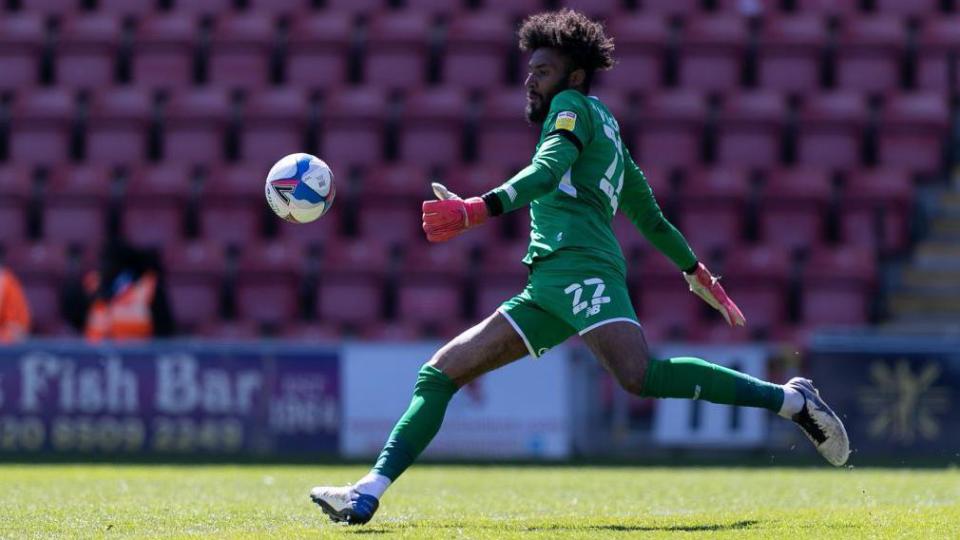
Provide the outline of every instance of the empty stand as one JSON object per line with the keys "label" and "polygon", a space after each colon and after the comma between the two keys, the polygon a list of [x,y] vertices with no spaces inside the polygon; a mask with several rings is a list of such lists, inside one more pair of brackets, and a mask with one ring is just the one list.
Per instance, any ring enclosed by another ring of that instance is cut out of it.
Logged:
{"label": "empty stand", "polygon": [[721,91],[734,89],[740,85],[742,62],[747,35],[746,21],[743,17],[732,15],[717,15],[689,18],[681,39],[680,81],[682,86],[707,91]]}
{"label": "empty stand", "polygon": [[747,173],[744,169],[730,167],[690,171],[681,187],[680,212],[681,229],[696,252],[707,254],[711,250],[722,248],[730,244],[737,244],[742,235],[745,206],[749,190]]}
{"label": "empty stand", "polygon": [[383,12],[373,17],[368,28],[364,62],[364,81],[368,84],[389,88],[410,88],[423,85],[426,81],[427,54],[431,36],[431,27],[429,18],[425,13],[410,11]]}
{"label": "empty stand", "polygon": [[842,238],[845,242],[862,246],[869,246],[889,252],[902,250],[907,244],[909,223],[913,193],[911,177],[907,171],[888,168],[860,170],[850,174],[844,187],[842,198],[843,209],[841,217]]}
{"label": "empty stand", "polygon": [[477,128],[478,156],[482,163],[505,167],[516,167],[521,168],[530,162],[539,135],[538,129],[528,124],[524,119],[525,91],[518,87],[494,91],[487,95]]}
{"label": "empty stand", "polygon": [[86,166],[63,166],[51,169],[46,177],[43,201],[43,234],[46,241],[81,244],[92,248],[100,245],[105,237],[107,199],[114,176],[113,172],[106,166],[90,165]]}
{"label": "empty stand", "polygon": [[900,17],[877,15],[869,17],[851,17],[844,20],[843,28],[840,34],[837,52],[837,79],[840,87],[859,91],[876,92],[899,87],[899,67],[906,41],[906,29]]}
{"label": "empty stand", "polygon": [[146,17],[139,19],[132,47],[132,68],[133,82],[140,86],[176,88],[188,85],[193,79],[194,53],[198,45],[199,27],[198,20],[189,14],[174,12]]}
{"label": "empty stand", "polygon": [[232,87],[262,87],[270,82],[270,54],[274,47],[275,35],[274,24],[271,18],[259,13],[247,13],[236,15],[218,17],[210,40],[209,61],[209,79],[211,83]]}
{"label": "empty stand", "polygon": [[32,172],[29,167],[14,164],[10,165],[0,166],[0,244],[5,245],[12,243],[19,243],[26,233],[27,217],[27,204],[31,194]]}
{"label": "empty stand", "polygon": [[353,15],[346,12],[325,12],[318,14],[297,17],[293,19],[287,39],[286,68],[286,79],[289,83],[300,87],[321,89],[334,88],[347,82],[348,53],[350,49],[353,30]]}
{"label": "empty stand", "polygon": [[183,243],[169,242],[164,244],[163,252],[164,264],[167,274],[167,287],[173,316],[179,328],[188,332],[192,332],[219,319],[221,287],[226,265],[223,248],[219,244],[203,241],[194,241]]}
{"label": "empty stand", "polygon": [[4,73],[0,80],[0,89],[23,88],[37,83],[40,70],[40,57],[43,47],[45,32],[42,17],[36,14],[5,14],[0,20],[0,73]]}
{"label": "empty stand", "polygon": [[786,320],[786,292],[789,279],[790,266],[787,251],[777,243],[763,245],[731,248],[726,252],[722,275],[724,287],[743,312],[749,327],[753,329],[771,329]]}
{"label": "empty stand", "polygon": [[236,303],[238,316],[244,320],[253,320],[263,324],[279,325],[298,316],[299,307],[298,294],[303,265],[302,253],[298,246],[281,242],[272,242],[268,244],[247,243],[243,247],[236,280]]}
{"label": "empty stand", "polygon": [[241,139],[241,155],[247,162],[264,164],[262,168],[264,175],[271,164],[284,155],[299,152],[309,152],[313,150],[305,147],[306,133],[309,120],[309,103],[305,91],[294,87],[284,87],[256,92],[247,99],[243,114],[243,131]]}
{"label": "empty stand", "polygon": [[12,109],[9,158],[19,163],[47,164],[65,161],[70,158],[70,131],[75,121],[75,99],[71,92],[58,88],[31,91],[20,91],[15,97]]}
{"label": "empty stand", "polygon": [[208,239],[230,244],[242,245],[261,234],[262,220],[266,213],[263,190],[263,182],[266,172],[259,164],[242,162],[210,170],[204,181],[200,198],[200,221],[202,233]]}
{"label": "empty stand", "polygon": [[760,36],[757,50],[759,66],[759,78],[761,86],[766,89],[789,91],[809,92],[818,89],[820,78],[820,62],[823,49],[827,39],[827,30],[824,18],[815,14],[801,14],[796,16],[774,17],[765,20]]}
{"label": "empty stand", "polygon": [[759,201],[759,217],[761,236],[765,243],[779,245],[789,249],[806,248],[820,245],[823,241],[827,214],[832,196],[831,178],[828,170],[811,165],[787,169],[776,169],[769,173]]}
{"label": "empty stand", "polygon": [[61,86],[93,88],[110,84],[115,80],[117,53],[121,31],[121,20],[112,13],[85,14],[67,18],[62,22],[56,49],[56,80]]}
{"label": "empty stand", "polygon": [[798,158],[801,163],[814,164],[832,167],[852,167],[861,163],[861,145],[869,114],[866,101],[862,94],[846,91],[840,91],[807,96],[801,109],[798,130]]}
{"label": "empty stand", "polygon": [[653,94],[643,101],[633,147],[634,151],[634,158],[642,167],[647,164],[680,166],[698,162],[700,157],[704,123],[707,109],[705,97],[701,93],[687,90]]}
{"label": "empty stand", "polygon": [[342,168],[349,164],[367,164],[380,161],[383,157],[385,119],[387,111],[387,95],[381,88],[367,86],[358,88],[341,89],[330,93],[324,101],[321,127],[323,131],[321,145],[322,151],[320,155],[331,156]]}
{"label": "empty stand", "polygon": [[103,90],[94,94],[90,108],[87,128],[86,159],[97,163],[137,165],[147,157],[148,130],[153,114],[153,97],[151,93],[135,87],[121,87]]}
{"label": "empty stand", "polygon": [[318,284],[316,301],[320,321],[326,323],[344,323],[361,324],[380,319],[383,313],[383,280],[389,261],[388,248],[384,243],[373,240],[349,242],[332,242],[325,246],[323,262],[321,269],[322,278]]}
{"label": "empty stand", "polygon": [[7,263],[21,282],[31,313],[32,332],[39,335],[64,333],[64,322],[61,315],[60,304],[61,285],[68,266],[67,255],[63,244],[51,242],[7,246]]}
{"label": "empty stand", "polygon": [[610,33],[616,36],[616,54],[618,62],[616,68],[608,72],[600,73],[599,77],[604,86],[610,86],[627,89],[655,89],[660,87],[663,67],[662,63],[670,33],[666,19],[660,16],[644,14],[619,17],[610,20]]}
{"label": "empty stand", "polygon": [[[960,50],[960,17],[955,16],[937,16],[928,18],[923,25],[918,39],[917,70],[917,78],[920,88],[943,91],[960,86],[960,56],[956,51]],[[950,79],[951,69],[955,79]],[[951,61],[955,66],[951,68]]]}
{"label": "empty stand", "polygon": [[176,242],[184,235],[185,213],[189,193],[195,189],[195,174],[191,167],[185,164],[167,163],[159,165],[133,168],[127,180],[124,199],[121,206],[122,214],[123,234],[126,239],[136,245],[165,245]]}
{"label": "empty stand", "polygon": [[898,168],[906,168],[915,172],[932,173],[940,168],[942,161],[943,138],[947,131],[950,117],[946,94],[933,92],[893,95],[887,100],[881,115],[879,144],[881,165]]}
{"label": "empty stand", "polygon": [[781,94],[768,91],[754,91],[737,93],[728,95],[720,112],[718,130],[718,157],[720,163],[744,166],[769,167],[780,163],[781,133],[785,123],[786,105]]}
{"label": "empty stand", "polygon": [[448,165],[460,162],[463,153],[464,115],[467,101],[464,92],[451,88],[425,90],[414,93],[406,99],[401,124],[400,156],[403,161],[437,165]]}
{"label": "empty stand", "polygon": [[802,302],[803,320],[810,326],[843,325],[861,325],[869,321],[871,293],[876,282],[876,265],[873,255],[867,247],[852,245],[847,245],[831,249],[818,249],[812,253],[805,267],[803,275]]}
{"label": "empty stand", "polygon": [[231,106],[226,90],[220,87],[208,87],[203,89],[189,90],[183,89],[173,95],[166,107],[164,122],[164,159],[192,163],[208,163],[212,160],[216,162],[225,157],[225,146],[226,126],[231,113]]}
{"label": "empty stand", "polygon": [[510,48],[514,46],[512,28],[508,18],[503,13],[486,11],[477,13],[464,14],[451,21],[447,34],[443,65],[443,80],[446,85],[463,88],[476,89],[487,89],[499,87],[503,84],[507,73],[507,59]]}

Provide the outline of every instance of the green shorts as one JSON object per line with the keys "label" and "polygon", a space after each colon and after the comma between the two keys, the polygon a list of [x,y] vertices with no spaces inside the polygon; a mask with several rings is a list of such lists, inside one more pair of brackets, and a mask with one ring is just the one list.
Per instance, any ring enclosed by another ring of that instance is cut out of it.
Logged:
{"label": "green shorts", "polygon": [[502,304],[498,309],[521,336],[531,356],[535,358],[577,333],[581,335],[601,325],[617,321],[624,321],[639,325],[629,294],[625,279],[620,273],[601,264],[586,264],[570,256],[535,263],[524,291]]}

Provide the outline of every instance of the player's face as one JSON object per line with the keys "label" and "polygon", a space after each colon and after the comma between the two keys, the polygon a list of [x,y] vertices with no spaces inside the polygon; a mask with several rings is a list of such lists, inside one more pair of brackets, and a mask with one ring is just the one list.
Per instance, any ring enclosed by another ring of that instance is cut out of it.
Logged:
{"label": "player's face", "polygon": [[552,98],[561,91],[569,88],[568,74],[565,60],[556,50],[549,48],[539,48],[534,51],[529,61],[528,74],[525,82],[526,98],[525,115],[528,121],[538,124],[542,124],[547,116]]}

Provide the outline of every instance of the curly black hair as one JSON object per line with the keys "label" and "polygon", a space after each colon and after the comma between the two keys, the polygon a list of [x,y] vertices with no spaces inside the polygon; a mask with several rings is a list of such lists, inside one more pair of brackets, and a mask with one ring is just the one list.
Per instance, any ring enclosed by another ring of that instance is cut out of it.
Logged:
{"label": "curly black hair", "polygon": [[540,13],[529,16],[522,24],[518,32],[520,49],[526,52],[545,47],[554,48],[570,60],[569,71],[581,68],[586,72],[585,84],[588,88],[595,71],[610,69],[616,63],[613,56],[614,46],[613,39],[605,35],[603,24],[591,20],[582,13],[568,9]]}

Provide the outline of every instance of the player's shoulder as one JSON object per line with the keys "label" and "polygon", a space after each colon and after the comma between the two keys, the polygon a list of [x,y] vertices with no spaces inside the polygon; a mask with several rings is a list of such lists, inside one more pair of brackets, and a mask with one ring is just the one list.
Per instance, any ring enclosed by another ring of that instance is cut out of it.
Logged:
{"label": "player's shoulder", "polygon": [[586,112],[590,109],[587,97],[579,91],[572,89],[566,89],[556,94],[552,100],[550,108],[552,113],[566,110],[578,110]]}

